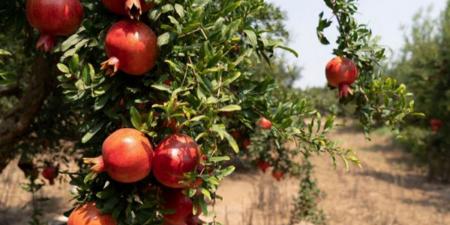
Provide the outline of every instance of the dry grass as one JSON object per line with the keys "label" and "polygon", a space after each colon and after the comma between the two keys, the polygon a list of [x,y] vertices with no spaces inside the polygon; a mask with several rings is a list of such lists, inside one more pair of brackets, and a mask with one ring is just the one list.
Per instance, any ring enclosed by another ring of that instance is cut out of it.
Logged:
{"label": "dry grass", "polygon": [[[313,160],[316,167],[315,175],[318,179],[319,187],[327,194],[321,205],[327,215],[330,225],[450,225],[450,186],[427,183],[424,171],[406,163],[412,160],[406,154],[392,144],[388,136],[384,134],[374,135],[372,141],[368,142],[363,135],[352,129],[341,129],[330,136],[342,145],[354,149],[358,154],[363,164],[363,168],[352,168],[350,172],[343,171],[342,166],[335,170],[329,158],[325,156],[318,157]],[[215,209],[216,213],[215,217],[216,221],[221,221],[226,225],[282,225],[287,223],[291,209],[291,202],[297,191],[297,181],[293,178],[278,183],[269,176],[254,172],[247,174],[236,174],[224,181],[219,191],[219,195],[223,196],[224,200],[216,204]],[[11,164],[0,177],[0,225],[19,225],[26,224],[30,211],[29,203],[31,196],[16,186],[25,181],[20,171]],[[58,185],[44,188],[38,195],[42,197],[51,197],[49,202],[43,203],[47,211],[46,218],[54,217],[70,207],[69,185]]]}

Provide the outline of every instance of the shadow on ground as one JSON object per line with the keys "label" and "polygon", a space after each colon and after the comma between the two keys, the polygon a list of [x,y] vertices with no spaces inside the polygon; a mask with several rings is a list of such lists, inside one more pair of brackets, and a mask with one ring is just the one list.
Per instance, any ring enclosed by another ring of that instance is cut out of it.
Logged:
{"label": "shadow on ground", "polygon": [[[32,218],[32,211],[33,211],[31,202],[23,203],[23,206],[4,208],[2,208],[2,204],[0,202],[0,225],[22,225],[27,224]],[[57,212],[61,210],[61,207],[64,203],[62,198],[49,198],[45,199],[37,200],[38,208],[46,212]],[[47,215],[50,217],[43,218],[41,222],[45,222],[51,219],[51,215]],[[43,223],[46,224],[48,223]]]}

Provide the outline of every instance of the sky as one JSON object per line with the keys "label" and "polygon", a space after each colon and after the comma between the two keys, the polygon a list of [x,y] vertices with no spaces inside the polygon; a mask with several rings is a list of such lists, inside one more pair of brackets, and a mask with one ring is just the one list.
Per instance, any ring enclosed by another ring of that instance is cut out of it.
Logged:
{"label": "sky", "polygon": [[[268,0],[281,8],[287,15],[286,26],[291,35],[289,46],[295,50],[301,55],[297,58],[288,54],[288,61],[302,68],[302,78],[296,82],[296,86],[302,88],[320,86],[324,86],[326,83],[324,72],[325,65],[332,57],[333,42],[330,46],[321,45],[318,41],[316,35],[316,28],[319,13],[325,11],[326,15],[331,15],[329,10],[326,7],[323,0]],[[359,11],[357,17],[359,22],[368,24],[372,30],[373,34],[381,37],[380,44],[385,47],[391,50],[394,55],[403,45],[405,32],[401,27],[407,28],[411,26],[413,16],[420,10],[431,10],[430,15],[436,18],[444,8],[447,0],[358,0]],[[330,42],[337,34],[333,25],[326,34],[330,37]]]}

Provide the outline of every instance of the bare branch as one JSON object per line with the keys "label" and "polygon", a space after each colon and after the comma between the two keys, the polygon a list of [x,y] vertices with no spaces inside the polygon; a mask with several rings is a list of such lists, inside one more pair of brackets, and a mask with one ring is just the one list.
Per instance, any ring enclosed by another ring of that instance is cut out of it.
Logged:
{"label": "bare branch", "polygon": [[11,158],[18,153],[11,152],[11,149],[5,147],[14,143],[21,137],[28,134],[30,125],[38,114],[45,100],[48,96],[55,86],[54,82],[55,70],[51,60],[38,56],[35,60],[32,66],[32,71],[29,80],[21,98],[20,99],[18,104],[8,113],[0,118],[0,171],[2,170],[1,166],[11,159]]}

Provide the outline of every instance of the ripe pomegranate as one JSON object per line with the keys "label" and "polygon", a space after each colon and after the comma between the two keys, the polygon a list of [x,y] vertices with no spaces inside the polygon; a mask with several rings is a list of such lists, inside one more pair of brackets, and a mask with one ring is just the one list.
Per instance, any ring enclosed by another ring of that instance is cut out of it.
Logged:
{"label": "ripe pomegranate", "polygon": [[148,176],[151,171],[153,156],[154,155],[152,145],[144,134],[138,130],[127,128],[123,128],[116,131],[106,138],[107,139],[103,142],[102,151],[102,155],[96,158],[86,159],[84,162],[94,164],[91,170],[98,173],[107,172],[110,177],[114,180],[123,183],[131,183],[139,181]]}
{"label": "ripe pomegranate", "polygon": [[75,209],[70,215],[68,219],[68,225],[116,225],[117,223],[110,214],[101,214],[100,210],[96,208],[96,204],[94,202],[90,202],[83,205]]}
{"label": "ripe pomegranate", "polygon": [[247,138],[248,139],[245,139],[242,143],[242,147],[243,145],[244,150],[248,150],[248,149],[251,144],[251,140]]}
{"label": "ripe pomegranate", "polygon": [[189,215],[186,221],[186,225],[199,225],[203,224],[203,221],[201,221],[198,215],[194,215],[193,214]]}
{"label": "ripe pomegranate", "polygon": [[263,160],[259,161],[258,161],[257,165],[262,172],[265,173],[270,166],[271,166],[270,163],[267,162]]}
{"label": "ripe pomegranate", "polygon": [[192,215],[193,209],[193,203],[191,199],[184,195],[182,191],[178,189],[174,189],[170,190],[165,190],[163,194],[164,203],[163,204],[163,209],[171,211],[164,215],[164,224],[169,225],[186,225],[186,222],[189,216]]}
{"label": "ripe pomegranate", "polygon": [[274,170],[272,173],[273,179],[274,177],[277,181],[281,181],[283,179],[284,175],[284,174],[283,172],[278,170]]}
{"label": "ripe pomegranate", "polygon": [[258,127],[262,128],[263,129],[267,129],[267,130],[272,128],[272,122],[266,118],[265,117],[261,117],[256,123]]}
{"label": "ripe pomegranate", "polygon": [[231,134],[231,135],[236,141],[241,139],[242,136],[240,132],[241,131],[235,130],[229,133]]}
{"label": "ripe pomegranate", "polygon": [[443,125],[443,121],[439,119],[431,119],[430,121],[430,125],[433,132],[437,132],[441,129]]}
{"label": "ripe pomegranate", "polygon": [[155,65],[158,53],[157,42],[157,37],[150,27],[141,22],[129,20],[123,20],[114,24],[109,30],[106,36],[105,45],[106,52],[109,59],[102,63],[102,69],[105,69],[108,75],[114,75],[119,70],[131,75],[139,76],[144,74],[151,70]]}
{"label": "ripe pomegranate", "polygon": [[84,15],[83,7],[79,0],[27,0],[26,5],[26,12],[27,18],[32,27],[36,28],[40,32],[40,36],[35,48],[48,52],[55,46],[55,36],[67,36],[76,32],[80,26]]}
{"label": "ripe pomegranate", "polygon": [[42,173],[41,173],[43,177],[49,181],[50,185],[53,185],[54,183],[55,178],[58,176],[59,166],[59,165],[55,166],[47,166],[43,169]]}
{"label": "ripe pomegranate", "polygon": [[185,188],[189,186],[189,184],[184,184],[180,183],[184,178],[185,173],[194,171],[199,164],[200,156],[199,148],[196,142],[189,136],[181,134],[174,134],[163,140],[158,146],[157,146],[153,163],[153,174],[160,183],[168,187],[175,188]]}
{"label": "ripe pomegranate", "polygon": [[112,12],[121,15],[129,15],[131,19],[139,19],[140,15],[145,12],[153,8],[155,3],[151,2],[147,2],[146,4],[146,0],[102,0],[103,3],[106,8]]}
{"label": "ripe pomegranate", "polygon": [[329,61],[326,67],[326,75],[329,85],[333,87],[339,88],[339,97],[346,97],[353,92],[349,86],[354,83],[359,76],[357,67],[353,61],[349,59],[342,57],[338,56]]}

